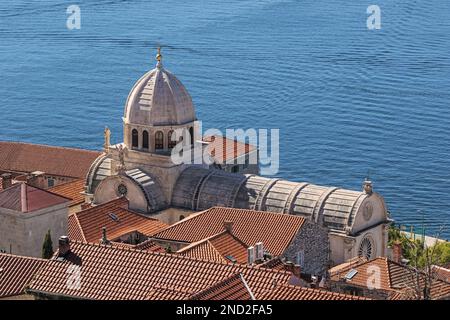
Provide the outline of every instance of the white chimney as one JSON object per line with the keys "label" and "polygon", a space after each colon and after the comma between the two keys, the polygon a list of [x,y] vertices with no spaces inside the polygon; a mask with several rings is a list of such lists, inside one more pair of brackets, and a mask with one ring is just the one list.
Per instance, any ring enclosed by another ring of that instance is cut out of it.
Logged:
{"label": "white chimney", "polygon": [[259,242],[255,244],[256,254],[256,260],[263,260],[264,258],[264,252],[263,243],[261,242]]}
{"label": "white chimney", "polygon": [[248,264],[251,265],[255,262],[255,250],[253,246],[249,247],[248,246],[247,252]]}

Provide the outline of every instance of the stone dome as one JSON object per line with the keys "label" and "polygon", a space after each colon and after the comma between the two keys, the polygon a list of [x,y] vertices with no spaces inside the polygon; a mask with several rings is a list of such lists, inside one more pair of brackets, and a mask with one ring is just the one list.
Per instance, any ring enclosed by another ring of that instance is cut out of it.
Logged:
{"label": "stone dome", "polygon": [[125,106],[124,115],[124,123],[132,125],[153,126],[171,126],[182,125],[196,120],[194,107],[190,95],[182,83],[171,73],[163,67],[161,60],[162,56],[158,53],[157,58],[158,62],[155,68],[147,73],[138,80],[132,89],[129,95]]}

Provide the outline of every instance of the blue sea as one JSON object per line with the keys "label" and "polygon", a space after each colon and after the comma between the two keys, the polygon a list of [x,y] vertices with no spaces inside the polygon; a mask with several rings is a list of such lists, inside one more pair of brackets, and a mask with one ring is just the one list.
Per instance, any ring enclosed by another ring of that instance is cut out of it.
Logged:
{"label": "blue sea", "polygon": [[[0,139],[92,149],[102,148],[104,126],[111,127],[113,143],[121,141],[123,107],[129,91],[140,76],[155,65],[156,46],[163,45],[164,66],[177,75],[190,92],[203,126],[217,128],[280,128],[280,178],[359,189],[368,171],[377,191],[384,196],[392,216],[399,223],[416,225],[416,231],[425,223],[427,234],[434,235],[446,224],[442,237],[450,237],[450,0],[357,0],[279,0],[208,0],[186,1],[177,0],[31,1],[10,0],[0,2]],[[381,10],[381,30],[368,30],[366,25],[368,5],[377,4]],[[67,8],[75,3],[81,10],[81,28],[70,30],[66,27]]]}

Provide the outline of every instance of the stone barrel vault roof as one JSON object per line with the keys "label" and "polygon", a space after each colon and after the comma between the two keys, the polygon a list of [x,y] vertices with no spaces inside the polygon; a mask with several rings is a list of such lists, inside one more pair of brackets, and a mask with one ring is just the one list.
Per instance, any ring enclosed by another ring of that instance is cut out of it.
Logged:
{"label": "stone barrel vault roof", "polygon": [[355,216],[364,200],[369,196],[363,192],[361,192],[331,187],[319,186],[307,183],[292,182],[280,179],[272,179],[254,175],[233,174],[213,169],[206,169],[199,166],[192,166],[183,171],[177,181],[173,192],[172,201],[172,206],[193,210],[204,210],[214,206],[218,206],[239,208],[289,214],[300,215],[338,232],[345,232],[347,228],[351,226]]}

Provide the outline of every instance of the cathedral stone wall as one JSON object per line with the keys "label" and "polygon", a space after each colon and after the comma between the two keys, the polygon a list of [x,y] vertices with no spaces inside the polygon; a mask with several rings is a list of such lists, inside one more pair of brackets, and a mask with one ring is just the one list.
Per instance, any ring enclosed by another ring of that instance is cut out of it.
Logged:
{"label": "cathedral stone wall", "polygon": [[294,238],[289,246],[282,256],[295,263],[300,264],[302,273],[314,275],[323,275],[329,267],[329,252],[330,248],[329,244],[328,231],[314,223],[305,222],[305,223]]}

